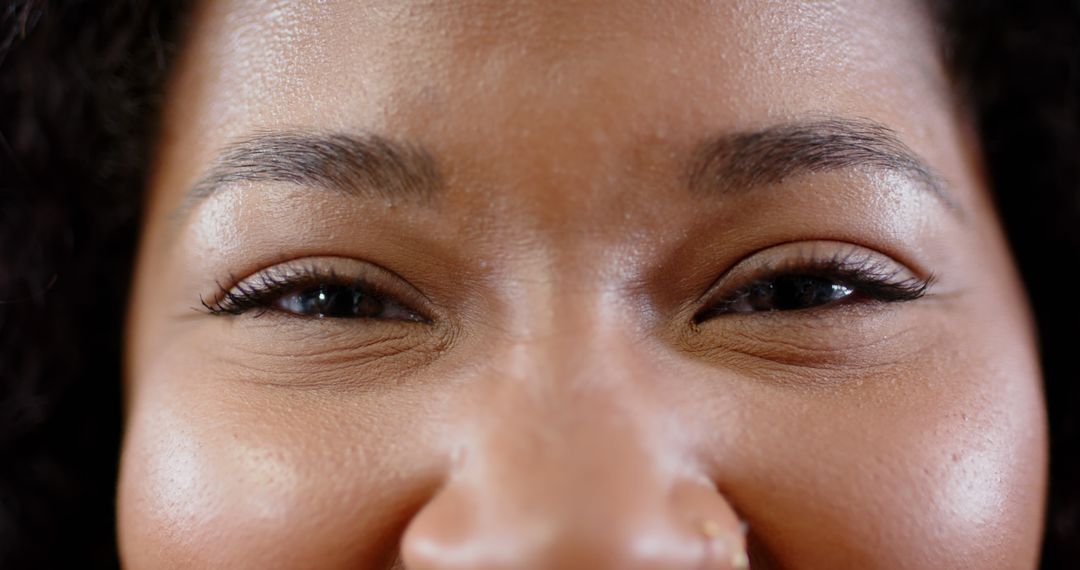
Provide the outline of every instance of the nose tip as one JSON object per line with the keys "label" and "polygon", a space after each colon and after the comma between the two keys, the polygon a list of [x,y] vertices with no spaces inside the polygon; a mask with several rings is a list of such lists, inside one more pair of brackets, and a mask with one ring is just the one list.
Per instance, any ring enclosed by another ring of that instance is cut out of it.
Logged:
{"label": "nose tip", "polygon": [[422,509],[409,526],[402,543],[402,560],[409,570],[583,569],[662,570],[740,570],[748,568],[743,532],[737,516],[724,497],[703,483],[687,481],[671,487],[667,493],[651,494],[645,488],[635,497],[616,497],[597,489],[592,499],[560,503],[551,497],[524,505],[475,486],[450,484]]}

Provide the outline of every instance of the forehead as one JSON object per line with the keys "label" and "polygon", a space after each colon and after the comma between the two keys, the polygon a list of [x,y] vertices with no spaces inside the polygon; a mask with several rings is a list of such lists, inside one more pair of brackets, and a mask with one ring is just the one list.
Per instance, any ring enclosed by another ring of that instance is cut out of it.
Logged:
{"label": "forehead", "polygon": [[171,189],[188,187],[225,144],[259,130],[311,128],[337,132],[378,131],[425,144],[462,165],[471,160],[497,180],[506,169],[519,179],[533,168],[548,175],[566,169],[578,174],[628,164],[627,156],[646,164],[665,151],[667,142],[813,114],[838,114],[873,118],[899,131],[918,152],[934,148],[935,125],[947,124],[944,82],[929,21],[918,2],[863,0],[811,2],[726,1],[691,3],[647,2],[394,2],[311,1],[293,2],[225,1],[204,3],[196,16],[174,85],[166,122]]}

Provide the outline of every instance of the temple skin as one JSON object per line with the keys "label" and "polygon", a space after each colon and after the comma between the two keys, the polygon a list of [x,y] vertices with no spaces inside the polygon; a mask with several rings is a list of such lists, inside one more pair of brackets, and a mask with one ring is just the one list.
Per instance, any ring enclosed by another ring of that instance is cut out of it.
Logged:
{"label": "temple skin", "polygon": [[[125,568],[692,569],[1023,569],[1037,565],[1046,477],[1046,424],[1032,318],[993,206],[972,126],[950,87],[931,18],[919,1],[890,0],[654,2],[214,0],[195,10],[168,86],[128,316],[125,391],[126,428],[117,501],[119,543]],[[866,261],[891,278],[930,282],[918,299],[884,302],[862,297],[805,310],[711,314],[707,309],[775,269],[835,258]],[[232,314],[205,310],[266,276],[306,271],[369,283],[417,320],[312,318],[271,308]]]}

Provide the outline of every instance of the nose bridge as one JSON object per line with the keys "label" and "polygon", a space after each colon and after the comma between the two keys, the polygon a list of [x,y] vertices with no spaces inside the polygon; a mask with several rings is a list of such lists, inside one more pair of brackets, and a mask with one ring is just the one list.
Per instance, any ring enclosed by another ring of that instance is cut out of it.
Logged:
{"label": "nose bridge", "polygon": [[678,443],[662,430],[663,402],[650,389],[649,376],[658,373],[619,320],[602,318],[593,311],[603,303],[570,295],[562,300],[567,319],[535,320],[530,330],[497,350],[483,377],[475,379],[477,390],[458,462],[442,490],[414,517],[401,548],[410,569],[493,568],[729,568],[743,546],[734,511],[705,479],[696,479],[680,468]]}
{"label": "nose bridge", "polygon": [[596,288],[549,293],[546,302],[535,303],[532,310],[521,311],[529,325],[509,339],[483,377],[476,379],[478,402],[483,402],[487,413],[477,415],[477,438],[486,456],[506,458],[525,451],[533,465],[566,466],[544,475],[550,482],[575,470],[582,474],[595,473],[621,463],[649,465],[656,463],[659,446],[657,441],[663,408],[655,380],[660,371],[649,360],[627,322],[616,315],[607,291]]}
{"label": "nose bridge", "polygon": [[640,341],[633,332],[636,324],[626,309],[626,301],[621,298],[619,286],[604,279],[601,270],[568,269],[588,264],[584,260],[567,257],[551,261],[551,266],[533,272],[539,276],[518,287],[509,319],[509,333],[499,353],[499,369],[494,369],[496,383],[504,384],[507,377],[523,381],[535,388],[571,392],[592,391],[616,381],[621,389],[612,395],[626,401],[648,386],[649,363],[640,350]]}
{"label": "nose bridge", "polygon": [[[662,491],[660,449],[652,442],[655,399],[647,398],[649,366],[633,349],[633,338],[605,316],[603,292],[575,290],[550,295],[551,302],[532,305],[543,314],[527,316],[532,326],[511,341],[487,378],[478,379],[486,413],[479,416],[457,476],[465,485],[485,489],[475,500],[490,510],[485,516],[505,520],[516,519],[521,525],[554,524],[578,536],[590,528],[624,526],[641,517],[639,512],[654,509]],[[543,306],[559,306],[559,310],[544,310]]]}
{"label": "nose bridge", "polygon": [[609,370],[602,372],[582,358],[568,358],[560,365],[552,365],[548,370],[513,380],[526,384],[520,387],[508,386],[498,392],[486,421],[478,421],[458,475],[467,480],[488,485],[489,495],[502,494],[499,510],[512,506],[526,512],[552,511],[549,515],[591,525],[594,519],[607,519],[608,524],[625,519],[642,498],[654,499],[653,493],[640,493],[645,489],[657,490],[664,461],[650,434],[651,415],[640,395],[619,391],[613,378],[596,378],[595,374],[619,375]]}

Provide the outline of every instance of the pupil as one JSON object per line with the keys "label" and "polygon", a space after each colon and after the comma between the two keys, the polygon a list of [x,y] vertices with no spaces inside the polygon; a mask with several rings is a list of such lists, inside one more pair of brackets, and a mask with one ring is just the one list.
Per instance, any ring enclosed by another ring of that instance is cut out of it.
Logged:
{"label": "pupil", "polygon": [[376,298],[352,287],[336,285],[322,285],[316,288],[301,292],[297,295],[300,312],[307,315],[337,318],[353,318],[376,317],[383,311],[383,303]]}
{"label": "pupil", "polygon": [[809,276],[783,276],[755,286],[750,292],[749,301],[755,310],[794,310],[808,308],[829,303],[841,299],[851,293],[850,288],[827,279]]}

